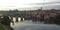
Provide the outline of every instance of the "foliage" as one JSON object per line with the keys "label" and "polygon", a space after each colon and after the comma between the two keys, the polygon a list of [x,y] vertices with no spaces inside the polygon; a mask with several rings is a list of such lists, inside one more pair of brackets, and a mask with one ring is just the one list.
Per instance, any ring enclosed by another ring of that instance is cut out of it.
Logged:
{"label": "foliage", "polygon": [[57,24],[60,24],[60,15],[57,15],[55,19],[54,18],[54,22]]}
{"label": "foliage", "polygon": [[55,16],[54,18],[50,17],[49,21],[55,23],[56,24],[60,24],[60,15]]}
{"label": "foliage", "polygon": [[11,20],[10,20],[8,16],[3,16],[2,20],[2,24],[6,25],[10,25]]}
{"label": "foliage", "polygon": [[1,23],[0,26],[0,30],[5,30],[5,29]]}

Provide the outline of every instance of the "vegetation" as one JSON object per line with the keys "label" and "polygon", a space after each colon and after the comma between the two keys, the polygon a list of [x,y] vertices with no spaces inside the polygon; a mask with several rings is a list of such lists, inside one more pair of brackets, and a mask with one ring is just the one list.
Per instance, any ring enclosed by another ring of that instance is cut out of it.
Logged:
{"label": "vegetation", "polygon": [[13,30],[10,26],[11,21],[8,16],[3,16],[3,17],[0,23],[4,25],[7,29],[9,29]]}
{"label": "vegetation", "polygon": [[60,15],[55,16],[53,19],[51,16],[49,20],[47,20],[51,23],[54,23],[60,25]]}
{"label": "vegetation", "polygon": [[8,16],[3,16],[2,21],[1,23],[5,25],[6,25],[10,26],[10,23],[11,21]]}
{"label": "vegetation", "polygon": [[7,30],[2,26],[4,25],[0,24],[0,30]]}
{"label": "vegetation", "polygon": [[55,23],[60,25],[60,15],[57,15],[55,19],[54,18],[54,23]]}

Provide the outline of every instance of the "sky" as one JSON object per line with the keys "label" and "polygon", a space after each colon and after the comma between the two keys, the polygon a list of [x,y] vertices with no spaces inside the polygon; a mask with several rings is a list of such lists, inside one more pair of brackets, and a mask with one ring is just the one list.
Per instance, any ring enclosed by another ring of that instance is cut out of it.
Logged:
{"label": "sky", "polygon": [[43,7],[43,9],[54,9],[52,8],[56,9],[60,9],[60,0],[0,0],[0,10],[4,10],[15,9],[25,10],[26,8],[27,10],[34,9],[40,9],[40,7]]}

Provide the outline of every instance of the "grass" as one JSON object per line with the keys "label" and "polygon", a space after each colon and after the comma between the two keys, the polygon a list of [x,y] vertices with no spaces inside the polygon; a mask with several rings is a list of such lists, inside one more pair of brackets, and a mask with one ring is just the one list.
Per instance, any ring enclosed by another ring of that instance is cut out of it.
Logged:
{"label": "grass", "polygon": [[0,30],[5,30],[5,29],[1,23],[0,26]]}

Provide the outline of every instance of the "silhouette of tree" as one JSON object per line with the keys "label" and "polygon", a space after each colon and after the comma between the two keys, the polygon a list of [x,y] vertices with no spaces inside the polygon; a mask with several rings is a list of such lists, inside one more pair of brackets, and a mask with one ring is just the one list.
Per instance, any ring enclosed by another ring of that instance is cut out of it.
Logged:
{"label": "silhouette of tree", "polygon": [[60,25],[60,15],[58,15],[54,17],[52,18],[51,16],[49,20],[50,23],[54,23]]}
{"label": "silhouette of tree", "polygon": [[2,24],[10,26],[10,23],[11,21],[8,16],[3,16],[2,20]]}
{"label": "silhouette of tree", "polygon": [[55,19],[54,18],[54,23],[59,24],[60,24],[60,15],[57,15]]}

